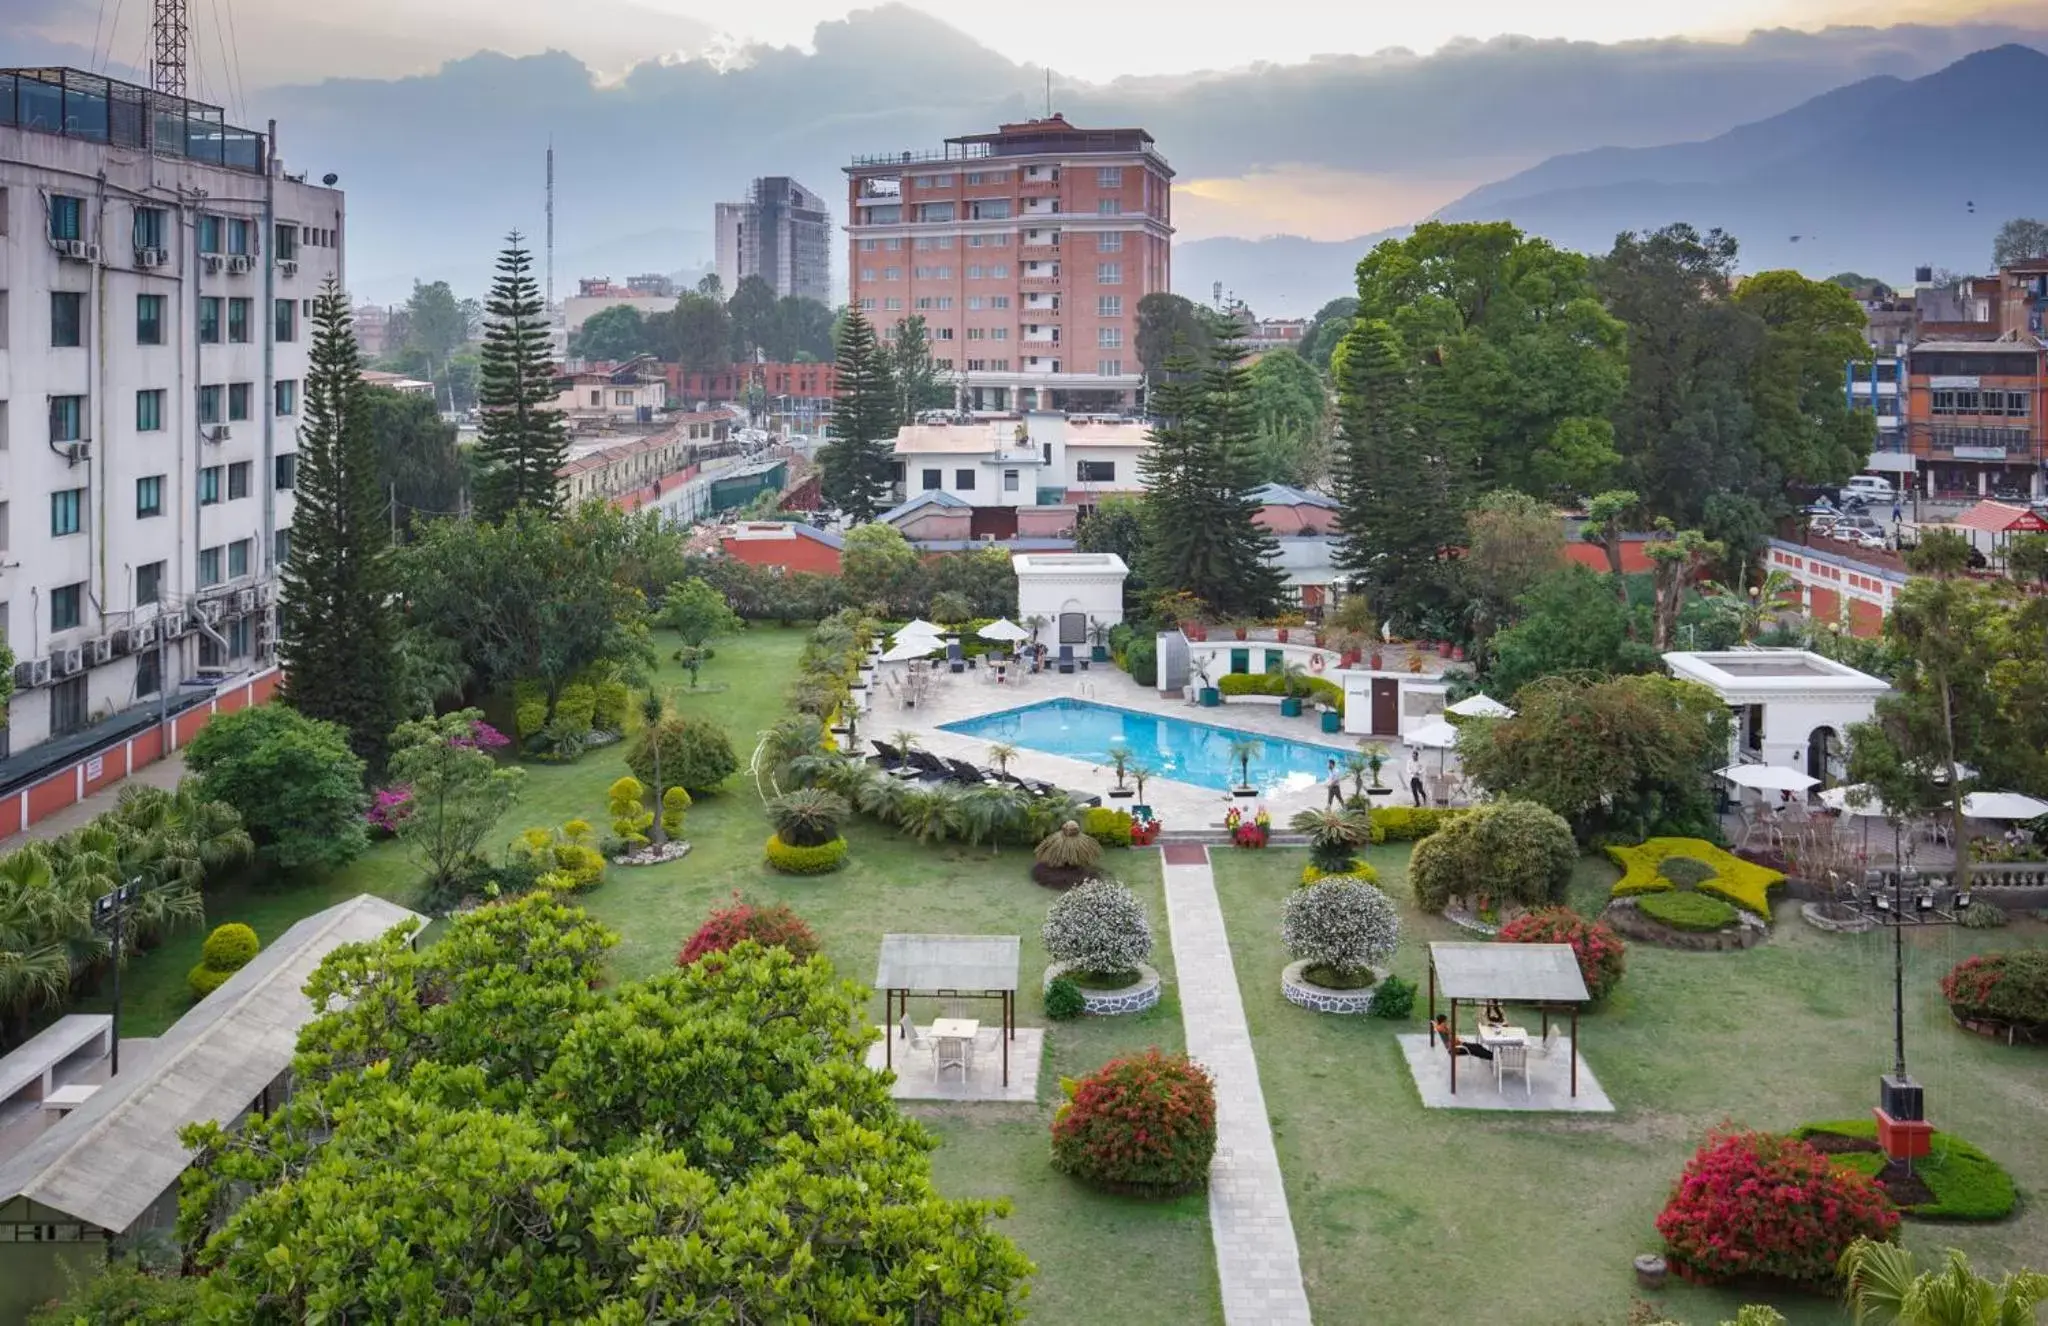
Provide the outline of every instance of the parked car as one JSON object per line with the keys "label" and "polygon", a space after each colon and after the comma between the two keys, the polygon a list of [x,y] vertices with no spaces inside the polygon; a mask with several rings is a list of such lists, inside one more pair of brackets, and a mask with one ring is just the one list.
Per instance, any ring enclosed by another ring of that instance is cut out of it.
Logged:
{"label": "parked car", "polygon": [[1860,499],[1866,502],[1889,503],[1897,499],[1897,491],[1890,481],[1874,475],[1858,475],[1851,478],[1840,491],[1837,499],[1845,503],[1853,499]]}

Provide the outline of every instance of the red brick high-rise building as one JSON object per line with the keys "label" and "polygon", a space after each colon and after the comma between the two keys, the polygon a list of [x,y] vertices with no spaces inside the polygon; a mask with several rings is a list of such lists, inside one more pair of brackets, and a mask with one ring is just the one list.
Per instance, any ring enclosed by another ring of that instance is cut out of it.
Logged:
{"label": "red brick high-rise building", "polygon": [[1136,405],[1144,378],[1136,347],[1137,305],[1145,295],[1170,289],[1171,169],[1143,129],[1082,129],[1055,115],[949,140],[939,151],[857,157],[849,168],[849,297],[887,339],[908,315],[924,316],[935,360],[954,375],[971,410],[1117,410]]}

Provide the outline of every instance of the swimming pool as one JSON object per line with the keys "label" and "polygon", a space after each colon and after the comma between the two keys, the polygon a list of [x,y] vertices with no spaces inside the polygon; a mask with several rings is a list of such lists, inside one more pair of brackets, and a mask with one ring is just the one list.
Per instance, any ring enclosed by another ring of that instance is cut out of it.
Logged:
{"label": "swimming pool", "polygon": [[1347,750],[1087,702],[1060,698],[941,725],[943,730],[1106,766],[1111,745],[1122,741],[1158,776],[1208,788],[1228,790],[1237,783],[1237,767],[1230,754],[1230,742],[1241,737],[1261,742],[1261,750],[1250,762],[1251,783],[1265,793],[1303,789],[1325,780],[1328,759],[1342,760]]}

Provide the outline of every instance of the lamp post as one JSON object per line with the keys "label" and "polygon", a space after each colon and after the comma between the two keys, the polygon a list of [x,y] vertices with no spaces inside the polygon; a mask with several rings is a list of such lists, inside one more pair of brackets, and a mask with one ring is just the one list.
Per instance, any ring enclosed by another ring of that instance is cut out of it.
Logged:
{"label": "lamp post", "polygon": [[124,927],[125,913],[141,892],[141,880],[135,879],[96,899],[93,905],[92,920],[95,928],[109,930],[111,935],[113,968],[111,1047],[110,1076],[118,1077],[120,1050],[121,976],[124,952]]}
{"label": "lamp post", "polygon": [[1968,890],[1955,893],[1949,910],[1940,908],[1935,885],[1923,885],[1912,859],[1899,853],[1900,830],[1895,820],[1894,868],[1887,871],[1868,871],[1863,892],[1852,895],[1852,907],[1877,925],[1890,929],[1893,937],[1893,1070],[1880,1078],[1880,1104],[1876,1111],[1880,1144],[1887,1156],[1910,1167],[1912,1159],[1930,1153],[1932,1126],[1925,1120],[1924,1089],[1908,1073],[1905,1054],[1903,934],[1910,927],[1959,925],[1972,902]]}

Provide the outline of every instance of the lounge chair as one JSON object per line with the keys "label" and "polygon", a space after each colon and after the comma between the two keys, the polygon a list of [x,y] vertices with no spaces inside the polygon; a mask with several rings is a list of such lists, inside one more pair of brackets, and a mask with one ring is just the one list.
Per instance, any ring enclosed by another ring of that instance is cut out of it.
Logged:
{"label": "lounge chair", "polygon": [[949,758],[944,761],[951,770],[956,781],[969,785],[983,785],[992,781],[987,774],[967,761]]}
{"label": "lounge chair", "polygon": [[921,776],[933,777],[944,780],[949,780],[953,778],[952,772],[941,760],[927,752],[914,749],[906,753],[908,760]]}
{"label": "lounge chair", "polygon": [[1058,662],[1058,671],[1063,674],[1073,674],[1076,670],[1076,665],[1073,648],[1070,644],[1062,644],[1059,649]]}
{"label": "lounge chair", "polygon": [[999,776],[1001,780],[1033,795],[1042,796],[1056,794],[1059,790],[1056,785],[1042,780],[1027,779],[1013,774]]}

